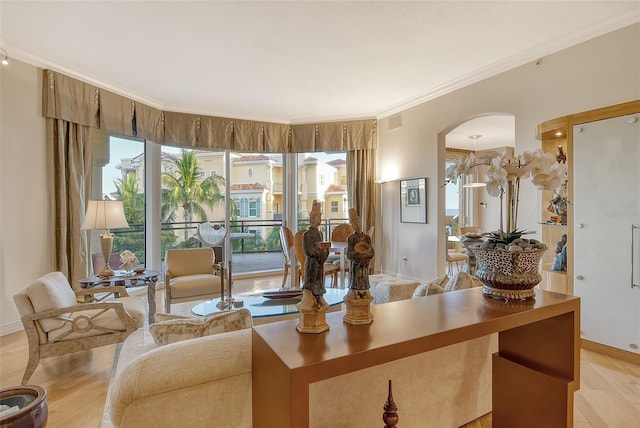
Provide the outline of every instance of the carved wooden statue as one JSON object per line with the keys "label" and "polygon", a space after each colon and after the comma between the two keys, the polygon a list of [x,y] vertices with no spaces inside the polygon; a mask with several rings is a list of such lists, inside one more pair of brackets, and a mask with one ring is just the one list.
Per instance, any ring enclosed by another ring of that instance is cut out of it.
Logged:
{"label": "carved wooden statue", "polygon": [[318,228],[321,220],[320,204],[314,199],[312,209],[310,215],[310,226],[307,231],[303,234],[303,250],[306,256],[304,281],[303,288],[311,291],[316,301],[316,307],[319,308],[326,304],[323,297],[326,291],[324,281],[324,264],[328,256],[330,244],[324,243],[322,235]]}
{"label": "carved wooden statue", "polygon": [[362,232],[361,221],[355,209],[351,208],[349,211],[349,216],[350,222],[354,230],[353,234],[349,236],[347,240],[348,244],[346,255],[350,261],[350,289],[355,290],[367,290],[370,288],[369,279],[369,265],[371,260],[374,256],[374,250],[369,235]]}
{"label": "carved wooden statue", "polygon": [[348,237],[347,242],[348,243],[346,255],[350,260],[350,290],[345,299],[346,312],[343,318],[344,322],[351,324],[369,324],[374,320],[370,310],[370,304],[373,299],[369,290],[370,286],[369,281],[369,264],[374,255],[374,251],[372,246],[370,237],[366,234],[362,233],[361,220],[354,208],[349,209],[349,217],[354,233]]}
{"label": "carved wooden statue", "polygon": [[318,229],[321,219],[320,204],[314,199],[310,217],[310,227],[303,235],[303,250],[306,256],[303,290],[303,296],[301,302],[297,306],[301,315],[295,329],[302,333],[319,333],[329,330],[329,326],[326,322],[326,316],[329,306],[324,299],[325,290],[324,279],[324,263],[328,257],[330,242],[323,242],[321,233]]}

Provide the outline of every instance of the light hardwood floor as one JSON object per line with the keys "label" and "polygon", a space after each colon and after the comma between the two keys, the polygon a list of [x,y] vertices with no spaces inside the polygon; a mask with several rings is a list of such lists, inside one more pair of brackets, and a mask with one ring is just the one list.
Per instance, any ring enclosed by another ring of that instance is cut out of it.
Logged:
{"label": "light hardwood floor", "polygon": [[[107,390],[118,345],[108,345],[100,348],[42,360],[29,383],[43,386],[47,391],[47,400],[49,408],[49,428],[87,428],[100,426]],[[583,349],[581,353],[581,388],[575,395],[574,428],[640,428],[640,365],[589,350]],[[0,337],[0,388],[19,385],[26,364],[28,353],[26,336],[22,332]],[[249,292],[280,287],[282,277],[267,277],[244,280],[234,279],[236,293]],[[491,428],[491,414],[465,425],[468,428]],[[171,306],[174,313],[188,314],[195,301]],[[159,308],[163,297],[160,290],[156,295]],[[143,291],[135,294],[143,298],[147,294]],[[397,403],[401,410],[399,414],[402,421],[402,403]],[[382,397],[381,409],[386,397]]]}

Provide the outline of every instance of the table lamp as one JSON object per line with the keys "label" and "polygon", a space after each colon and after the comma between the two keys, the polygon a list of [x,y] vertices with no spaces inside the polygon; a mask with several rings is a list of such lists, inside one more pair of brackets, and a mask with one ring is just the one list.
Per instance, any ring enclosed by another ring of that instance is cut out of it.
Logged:
{"label": "table lamp", "polygon": [[87,230],[104,229],[103,233],[99,235],[101,239],[101,247],[105,265],[102,271],[97,275],[106,277],[113,276],[114,272],[109,265],[109,261],[112,248],[113,236],[108,229],[115,228],[125,228],[129,227],[124,214],[123,202],[119,200],[110,200],[106,197],[102,200],[89,200],[85,218],[80,230]]}

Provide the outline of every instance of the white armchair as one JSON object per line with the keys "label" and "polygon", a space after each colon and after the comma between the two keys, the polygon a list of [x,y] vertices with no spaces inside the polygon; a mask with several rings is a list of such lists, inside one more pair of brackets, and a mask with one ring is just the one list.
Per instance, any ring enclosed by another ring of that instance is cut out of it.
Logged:
{"label": "white armchair", "polygon": [[[79,290],[74,292],[66,278],[61,272],[52,272],[41,277],[31,284],[23,291],[13,297],[28,339],[29,349],[29,358],[22,381],[26,385],[42,358],[52,357],[124,341],[129,335],[144,324],[145,305],[143,301],[135,297],[129,297],[124,287],[118,286]],[[120,297],[114,300],[107,300],[115,295]]]}

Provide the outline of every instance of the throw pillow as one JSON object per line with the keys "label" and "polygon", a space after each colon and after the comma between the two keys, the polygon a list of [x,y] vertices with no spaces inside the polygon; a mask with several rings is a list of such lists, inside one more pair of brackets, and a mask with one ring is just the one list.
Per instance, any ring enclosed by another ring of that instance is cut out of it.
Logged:
{"label": "throw pillow", "polygon": [[448,282],[445,287],[444,291],[447,292],[475,287],[482,286],[481,281],[477,278],[465,272],[457,272]]}
{"label": "throw pillow", "polygon": [[202,317],[196,317],[188,315],[170,314],[172,313],[156,312],[155,317],[156,323],[164,321],[180,319],[205,319]]}
{"label": "throw pillow", "polygon": [[444,287],[447,283],[449,279],[446,274],[429,281],[425,284],[422,284],[415,289],[412,298],[418,297],[422,297],[435,294],[440,294],[444,292]]}
{"label": "throw pillow", "polygon": [[226,332],[252,327],[252,320],[250,311],[247,309],[239,309],[226,312],[217,313],[206,317],[190,317],[182,319],[172,319],[154,323],[149,328],[155,343],[159,346],[180,341]]}

